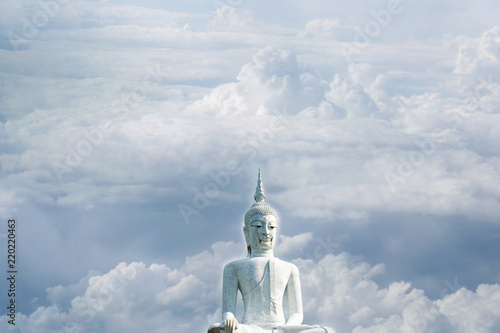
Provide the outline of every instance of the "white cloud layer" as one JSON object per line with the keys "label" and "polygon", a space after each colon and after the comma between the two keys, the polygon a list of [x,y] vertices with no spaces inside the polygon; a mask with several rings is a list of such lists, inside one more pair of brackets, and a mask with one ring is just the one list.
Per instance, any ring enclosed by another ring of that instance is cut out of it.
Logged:
{"label": "white cloud layer", "polygon": [[[388,96],[387,89],[393,79],[390,73],[378,73],[368,64],[351,64],[346,74],[337,74],[328,85],[312,66],[300,63],[292,51],[265,47],[240,69],[237,82],[222,84],[191,104],[174,95],[172,99],[160,92],[156,101],[157,82],[144,81],[137,88],[127,87],[127,93],[116,106],[98,102],[76,109],[35,110],[22,118],[6,120],[4,127],[9,138],[5,145],[23,145],[17,153],[5,154],[0,158],[2,170],[10,175],[4,181],[8,187],[16,187],[15,197],[35,197],[47,203],[93,207],[96,200],[113,203],[132,201],[145,202],[174,191],[172,187],[152,185],[174,179],[194,158],[201,165],[215,154],[222,154],[220,161],[210,165],[212,169],[222,169],[233,156],[240,162],[267,159],[282,171],[269,177],[276,183],[287,184],[296,164],[302,166],[301,179],[296,179],[293,188],[275,196],[285,209],[289,206],[298,216],[305,216],[301,209],[306,209],[309,216],[326,219],[334,217],[331,210],[340,216],[364,215],[369,210],[396,210],[437,214],[456,213],[496,221],[500,183],[496,142],[500,139],[495,127],[499,117],[496,105],[500,89],[498,84],[478,81],[476,92],[450,98],[439,92],[408,96]],[[308,187],[307,206],[293,204],[305,183]],[[73,183],[64,194],[59,187],[60,181]],[[457,88],[465,90],[469,83],[460,83]],[[339,158],[344,160],[343,165],[333,166]],[[358,147],[356,156],[350,157],[354,146]],[[135,172],[149,168],[153,170],[146,173]],[[102,189],[102,180],[111,185]],[[308,201],[318,194],[321,199]],[[333,169],[338,176],[330,177]],[[280,162],[270,156],[280,156]],[[266,149],[257,155],[262,146]]]}
{"label": "white cloud layer", "polygon": [[[44,105],[12,118],[7,111],[1,144],[9,151],[0,157],[4,187],[10,193],[1,205],[3,211],[26,199],[63,206],[95,207],[97,203],[151,202],[174,191],[175,184],[166,185],[191,170],[190,166],[208,163],[211,169],[222,169],[235,154],[241,164],[265,161],[281,171],[272,175],[274,182],[291,187],[289,176],[297,164],[304,170],[292,188],[278,195],[276,200],[299,215],[326,219],[348,217],[363,218],[369,210],[396,210],[444,215],[454,213],[495,222],[499,203],[498,134],[497,128],[500,87],[493,78],[480,76],[486,73],[496,74],[498,59],[494,51],[500,44],[497,25],[477,37],[450,37],[441,48],[448,50],[456,47],[455,64],[434,89],[412,94],[397,91],[401,77],[414,75],[411,70],[398,69],[388,59],[384,64],[352,63],[331,78],[322,77],[320,69],[303,61],[289,48],[261,47],[254,51],[253,41],[244,41],[254,54],[234,75],[237,81],[217,85],[211,89],[178,86],[168,82],[171,76],[189,72],[161,63],[150,65],[143,59],[128,72],[121,70],[106,73],[135,77],[133,81],[99,78],[63,79],[50,82],[57,91],[64,88],[66,104],[44,91],[34,99]],[[44,42],[62,38],[83,47],[80,37],[91,38],[98,44],[103,37],[115,43],[121,39],[151,41],[163,38],[180,50],[190,48],[177,39],[187,40],[199,46],[205,39],[215,49],[233,40],[239,31],[261,34],[270,29],[253,10],[224,6],[212,12],[207,31],[184,30],[184,23],[204,15],[108,4],[97,8],[88,2],[78,2],[65,7],[53,20],[96,20],[99,24],[78,28],[50,28],[39,36]],[[111,67],[109,61],[93,63],[75,53],[76,63],[67,63],[61,73],[69,75],[83,64],[92,77]],[[329,30],[342,24],[340,19],[315,19],[306,24],[306,31]],[[311,197],[320,196],[319,200],[310,201],[307,207],[295,205],[291,195],[304,189],[299,186],[307,186]],[[42,71],[49,60],[38,48],[39,40],[32,40],[34,49],[23,54],[41,54],[31,72]],[[11,89],[5,87],[5,105],[27,111],[26,100],[16,100]],[[294,39],[294,48],[301,49],[303,43],[314,43],[306,33]],[[17,73],[13,77],[17,84],[41,85]],[[284,127],[272,127],[276,113],[283,114]],[[105,59],[118,54],[92,50]],[[161,20],[172,22],[172,27],[157,27]],[[138,17],[151,17],[152,22],[137,21]],[[55,48],[54,57],[68,55]],[[423,74],[418,80],[427,81],[434,78]],[[61,181],[72,183],[65,189],[60,187]],[[274,32],[286,39],[286,31]],[[214,154],[222,157],[218,162],[211,159]],[[175,30],[176,38],[163,29]],[[125,58],[114,62],[126,66]],[[14,53],[6,52],[8,62]],[[358,153],[351,157],[354,146]],[[262,133],[254,133],[259,126]]]}
{"label": "white cloud layer", "polygon": [[[113,269],[102,275],[90,274],[77,284],[65,287],[59,286],[47,289],[47,297],[53,305],[39,308],[29,315],[19,315],[16,330],[24,332],[135,332],[139,331],[158,332],[203,332],[210,324],[219,320],[220,315],[221,279],[222,267],[236,252],[244,255],[242,243],[214,243],[211,249],[187,258],[184,265],[178,268],[170,268],[160,264],[147,265],[137,262],[119,264]],[[500,286],[482,284],[474,291],[463,288],[434,301],[427,298],[422,290],[412,288],[409,282],[395,282],[386,287],[379,286],[373,279],[382,274],[385,266],[381,264],[373,266],[343,251],[337,255],[329,254],[317,262],[310,259],[297,259],[293,261],[300,269],[304,302],[305,322],[321,324],[333,327],[338,333],[391,332],[404,332],[427,333],[432,332],[495,333],[500,327]],[[286,256],[294,248],[300,250],[313,235],[301,234],[291,237],[282,236],[283,246],[280,251]],[[1,322],[2,331],[9,332],[14,331],[3,315]],[[71,298],[70,306],[65,305],[67,297]]]}

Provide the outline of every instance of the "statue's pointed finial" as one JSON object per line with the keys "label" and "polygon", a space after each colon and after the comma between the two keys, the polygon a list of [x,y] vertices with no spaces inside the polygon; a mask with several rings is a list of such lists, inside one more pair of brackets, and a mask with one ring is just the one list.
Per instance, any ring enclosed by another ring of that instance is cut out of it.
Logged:
{"label": "statue's pointed finial", "polygon": [[254,197],[255,201],[258,202],[262,202],[266,200],[266,197],[262,181],[260,167],[259,169],[258,178],[256,190]]}

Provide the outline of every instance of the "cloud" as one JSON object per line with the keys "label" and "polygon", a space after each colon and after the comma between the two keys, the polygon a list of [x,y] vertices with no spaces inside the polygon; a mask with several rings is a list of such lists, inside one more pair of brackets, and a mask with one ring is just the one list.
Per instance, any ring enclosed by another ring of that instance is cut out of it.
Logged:
{"label": "cloud", "polygon": [[276,250],[276,256],[282,256],[293,257],[302,254],[305,248],[313,239],[313,233],[309,232],[289,237],[290,236],[280,235],[279,238],[279,245]]}
{"label": "cloud", "polygon": [[17,192],[13,190],[9,190],[1,189],[0,192],[0,215],[4,218],[13,217],[16,211],[16,206],[22,203],[25,200],[19,196]]}
{"label": "cloud", "polygon": [[[307,260],[298,259],[293,261],[298,265],[302,275],[302,287],[304,295],[304,309],[307,321],[322,320],[326,324],[335,328],[337,332],[353,332],[357,333],[370,332],[468,332],[476,330],[480,332],[495,332],[499,322],[497,314],[499,302],[500,285],[479,285],[476,292],[464,288],[439,300],[433,301],[426,297],[422,290],[411,288],[411,284],[403,281],[392,283],[384,289],[372,280],[384,271],[384,265],[372,266],[346,253],[335,255],[328,255],[317,263]],[[465,313],[474,308],[473,314],[459,316],[457,312]],[[484,309],[487,303],[490,309]]]}
{"label": "cloud", "polygon": [[492,285],[480,284],[475,292],[462,288],[455,293],[448,295],[441,300],[435,302],[440,310],[452,323],[458,332],[462,333],[474,331],[479,332],[497,332],[500,328],[500,307],[497,305],[500,298],[500,286],[496,284]]}
{"label": "cloud", "polygon": [[217,9],[213,12],[213,17],[208,24],[207,29],[209,31],[247,31],[252,28],[259,24],[254,19],[251,11],[247,10],[239,9],[229,6],[222,6]]}
{"label": "cloud", "polygon": [[500,25],[497,25],[486,31],[478,38],[471,38],[463,36],[458,37],[452,42],[459,46],[454,73],[459,74],[479,75],[492,74],[499,74],[500,60],[498,53],[498,48],[500,45]]}
{"label": "cloud", "polygon": [[315,19],[307,22],[305,29],[305,34],[307,35],[311,34],[312,35],[322,35],[331,36],[336,28],[341,27],[341,21],[338,17],[334,19]]}
{"label": "cloud", "polygon": [[242,67],[237,77],[239,82],[225,84],[215,88],[211,93],[195,104],[195,108],[213,115],[234,115],[243,116],[269,114],[274,110],[286,109],[290,114],[295,114],[307,107],[316,105],[323,100],[323,95],[325,88],[324,83],[317,72],[311,67],[298,62],[292,51],[268,47],[261,50],[253,57],[252,61]]}
{"label": "cloud", "polygon": [[478,286],[476,292],[463,288],[452,294],[446,296],[442,299],[433,302],[423,296],[413,299],[409,305],[403,310],[401,315],[392,315],[387,318],[379,318],[376,324],[370,327],[356,327],[352,333],[375,332],[455,332],[462,333],[471,332],[492,333],[497,331],[500,326],[498,302],[498,297],[500,294],[500,285],[485,285],[483,284]]}
{"label": "cloud", "polygon": [[363,88],[359,83],[355,83],[346,78],[342,78],[340,75],[336,75],[330,86],[330,91],[325,94],[328,101],[341,108],[345,111],[348,117],[368,117],[377,111],[377,107],[374,101],[364,92]]}
{"label": "cloud", "polygon": [[97,275],[98,272],[90,271],[88,275],[82,279],[77,283],[66,286],[59,285],[52,287],[46,289],[47,296],[47,300],[51,302],[52,305],[55,305],[59,308],[67,310],[71,307],[71,301],[76,297],[84,293],[88,287],[90,278]]}
{"label": "cloud", "polygon": [[318,18],[308,21],[305,26],[304,31],[300,32],[299,35],[301,37],[323,39],[323,38],[339,40],[344,41],[352,41],[353,36],[354,26],[350,24],[348,20],[338,17],[333,18]]}

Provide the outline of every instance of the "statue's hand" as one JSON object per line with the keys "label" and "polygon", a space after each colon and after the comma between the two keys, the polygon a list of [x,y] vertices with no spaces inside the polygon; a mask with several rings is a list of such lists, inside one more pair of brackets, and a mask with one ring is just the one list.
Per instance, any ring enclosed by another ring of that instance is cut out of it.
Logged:
{"label": "statue's hand", "polygon": [[238,327],[238,321],[235,319],[237,318],[230,318],[225,320],[224,331],[224,333],[233,333]]}

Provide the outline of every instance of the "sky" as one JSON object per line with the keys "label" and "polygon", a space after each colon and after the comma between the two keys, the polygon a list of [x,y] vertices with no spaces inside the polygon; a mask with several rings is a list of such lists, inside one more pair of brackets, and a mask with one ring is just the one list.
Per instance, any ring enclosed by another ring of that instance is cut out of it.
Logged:
{"label": "sky", "polygon": [[[242,230],[244,214],[252,205],[259,167],[269,203],[281,216],[275,255],[298,266],[301,277],[305,323],[331,326],[337,333],[418,332],[498,333],[500,329],[500,99],[500,4],[496,1],[402,1],[194,0],[185,1],[71,0],[36,1],[2,0],[0,15],[0,214],[0,265],[7,276],[7,219],[17,219],[16,326],[9,324],[7,315],[0,316],[0,332],[202,332],[220,320],[222,269],[227,262],[247,256]],[[8,304],[8,279],[0,279],[0,303]]]}

